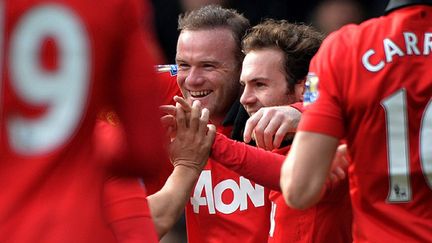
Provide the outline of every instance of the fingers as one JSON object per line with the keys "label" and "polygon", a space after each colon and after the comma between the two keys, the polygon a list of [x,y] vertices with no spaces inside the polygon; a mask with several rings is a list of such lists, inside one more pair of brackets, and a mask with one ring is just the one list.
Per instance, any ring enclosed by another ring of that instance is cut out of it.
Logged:
{"label": "fingers", "polygon": [[249,143],[251,140],[253,131],[260,120],[262,116],[262,112],[260,111],[258,111],[258,112],[251,116],[247,121],[245,126],[244,135],[244,141],[245,143]]}
{"label": "fingers", "polygon": [[172,105],[163,105],[158,108],[164,113],[175,116],[176,114],[176,107]]}
{"label": "fingers", "polygon": [[216,133],[216,126],[212,124],[207,124],[207,129],[208,127],[207,134],[210,138],[211,141],[212,139],[212,143],[214,141]]}
{"label": "fingers", "polygon": [[170,115],[166,115],[162,117],[161,116],[160,120],[163,127],[167,127],[176,126],[176,120],[174,116]]}
{"label": "fingers", "polygon": [[176,121],[175,117],[171,115],[166,115],[160,118],[160,119],[162,126],[165,130],[167,137],[172,140],[176,135],[176,129],[177,131],[176,124],[177,124]]}
{"label": "fingers", "polygon": [[333,170],[333,174],[340,180],[344,179],[346,177],[346,173],[345,172],[341,167],[338,167]]}
{"label": "fingers", "polygon": [[[274,139],[277,132],[284,124],[282,120],[280,118],[276,117],[273,119],[269,120],[269,122],[265,127],[264,131],[262,135],[264,142],[266,151],[267,150],[272,150],[276,148],[278,148],[274,146]],[[282,135],[282,138],[277,138],[283,140],[285,134]]]}
{"label": "fingers", "polygon": [[176,114],[177,132],[179,133],[183,131],[188,127],[186,119],[186,115],[182,108],[181,109],[181,105],[177,103],[176,106]]}
{"label": "fingers", "polygon": [[208,129],[207,126],[209,119],[209,110],[206,108],[204,108],[201,112],[200,122],[199,131],[198,131],[200,135],[204,135],[206,134]]}
{"label": "fingers", "polygon": [[[255,140],[257,144],[258,147],[265,149],[270,148],[271,150],[272,144],[272,135],[266,134],[266,129],[271,121],[270,117],[268,116],[262,116],[258,123],[256,125],[254,129]],[[273,128],[269,128],[269,132],[271,129]],[[267,144],[266,142],[267,139]]]}
{"label": "fingers", "polygon": [[207,129],[207,133],[205,142],[210,149],[215,139],[216,133],[216,128],[213,124],[210,124],[206,125]]}
{"label": "fingers", "polygon": [[334,163],[338,166],[344,169],[346,169],[349,165],[349,155],[346,143],[345,144],[339,145],[336,152],[335,159],[337,163]]}
{"label": "fingers", "polygon": [[[192,131],[197,131],[199,127],[200,123],[201,111],[201,105],[199,101],[194,101],[192,105],[192,108],[190,117],[189,121],[189,125]],[[178,102],[177,104],[179,104]],[[181,104],[180,105],[181,107]]]}
{"label": "fingers", "polygon": [[192,105],[190,112],[185,112],[180,102],[176,104],[177,114],[177,125],[182,127],[177,129],[177,136],[170,145],[170,158],[174,166],[186,166],[195,169],[200,172],[206,163],[209,155],[210,155],[210,150],[216,135],[216,129],[214,125],[207,125],[209,118],[209,113],[208,109],[201,109],[201,105],[199,101],[195,101]]}
{"label": "fingers", "polygon": [[266,107],[262,108],[252,116],[249,119],[246,124],[244,134],[244,141],[249,142],[253,133],[253,136],[258,147],[268,150],[272,150],[279,147],[284,139],[293,135],[294,134],[302,114],[297,110],[291,107],[278,106],[276,107]]}
{"label": "fingers", "polygon": [[274,148],[278,148],[280,147],[283,140],[288,136],[293,136],[293,135],[289,133],[289,125],[285,123],[283,123],[277,130],[274,136],[273,142],[273,146]]}
{"label": "fingers", "polygon": [[347,176],[347,169],[349,165],[349,158],[347,146],[344,143],[343,145],[339,145],[332,163],[331,170],[329,174],[329,179],[334,183],[335,183],[346,178]]}
{"label": "fingers", "polygon": [[334,183],[338,182],[339,181],[344,180],[346,178],[346,174],[344,170],[342,168],[338,167],[332,170],[329,176],[329,179]]}
{"label": "fingers", "polygon": [[175,102],[180,104],[183,109],[187,112],[189,112],[193,109],[192,108],[187,102],[184,98],[178,96],[174,96],[174,98],[173,98]]}

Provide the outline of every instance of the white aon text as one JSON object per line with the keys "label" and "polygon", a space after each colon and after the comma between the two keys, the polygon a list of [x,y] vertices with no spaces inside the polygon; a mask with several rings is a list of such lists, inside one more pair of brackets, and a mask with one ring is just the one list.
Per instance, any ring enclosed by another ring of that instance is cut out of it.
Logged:
{"label": "white aon text", "polygon": [[[207,206],[209,214],[215,214],[217,211],[226,214],[230,214],[239,209],[241,211],[248,209],[248,197],[251,201],[254,207],[259,207],[264,206],[265,200],[264,187],[255,183],[254,187],[249,180],[243,177],[239,177],[239,183],[231,179],[223,180],[213,187],[212,182],[211,170],[203,170],[196,184],[191,201],[194,213],[199,213],[200,209],[200,206]],[[227,190],[231,190],[233,194],[233,200],[230,202],[224,202],[222,199],[222,195]]]}

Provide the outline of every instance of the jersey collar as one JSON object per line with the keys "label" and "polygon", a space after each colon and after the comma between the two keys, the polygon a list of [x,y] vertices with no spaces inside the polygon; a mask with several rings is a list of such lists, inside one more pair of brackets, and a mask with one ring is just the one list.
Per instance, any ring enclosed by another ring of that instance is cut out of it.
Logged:
{"label": "jersey collar", "polygon": [[397,9],[411,5],[419,4],[432,5],[432,0],[390,0],[387,6],[385,11],[386,13],[387,14],[392,11]]}

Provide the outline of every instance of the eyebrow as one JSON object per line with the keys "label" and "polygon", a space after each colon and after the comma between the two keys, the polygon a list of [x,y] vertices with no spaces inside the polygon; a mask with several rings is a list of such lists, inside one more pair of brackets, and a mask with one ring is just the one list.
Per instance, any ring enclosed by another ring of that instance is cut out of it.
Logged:
{"label": "eyebrow", "polygon": [[245,80],[240,80],[240,82],[247,83],[245,82],[250,82],[254,83],[258,82],[269,81],[269,79],[264,77],[257,77],[250,80],[244,81]]}
{"label": "eyebrow", "polygon": [[[202,60],[198,62],[201,64],[204,63],[221,64],[222,63],[216,60]],[[188,62],[186,61],[182,58],[175,58],[175,61],[178,62]]]}

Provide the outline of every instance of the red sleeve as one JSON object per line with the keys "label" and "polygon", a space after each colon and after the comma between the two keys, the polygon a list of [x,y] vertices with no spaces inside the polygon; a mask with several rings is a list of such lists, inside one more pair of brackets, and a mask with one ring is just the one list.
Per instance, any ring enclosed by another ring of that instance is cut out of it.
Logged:
{"label": "red sleeve", "polygon": [[290,106],[296,109],[300,112],[302,113],[304,112],[306,107],[303,105],[303,102],[295,102],[297,103],[290,104]]}
{"label": "red sleeve", "polygon": [[217,133],[212,149],[211,158],[213,159],[227,168],[249,179],[270,189],[280,191],[280,173],[282,164],[285,158],[285,156],[251,146],[244,143],[232,140],[221,134]]}
{"label": "red sleeve", "polygon": [[[140,243],[144,242],[149,243],[155,243],[159,242],[156,234],[154,230],[154,226],[152,220],[149,218],[131,218],[129,219],[113,222],[111,226],[118,242],[125,243]],[[138,229],[140,230],[133,230]]]}
{"label": "red sleeve", "polygon": [[145,189],[141,181],[137,178],[124,178],[112,177],[105,182],[103,194],[104,208],[105,216],[119,242],[158,242],[156,232],[152,221],[151,216],[147,202]]}
{"label": "red sleeve", "polygon": [[181,92],[177,84],[176,76],[170,76],[172,75],[168,72],[163,72],[157,74],[160,83],[159,87],[161,90],[159,91],[162,97],[162,104],[167,105],[165,104],[175,105],[175,103],[173,99],[174,96],[182,96]]}
{"label": "red sleeve", "polygon": [[[96,124],[94,132],[94,138],[95,140],[94,145],[96,153],[102,158],[105,164],[109,164],[112,158],[121,159],[125,149],[125,136],[123,130],[123,126],[115,119],[116,115],[112,112],[107,112],[101,114],[99,119]],[[159,164],[159,171],[152,176],[147,176],[145,179],[145,185],[148,195],[153,194],[161,189],[164,185],[167,179],[172,174],[173,168],[171,162],[167,159]]]}
{"label": "red sleeve", "polygon": [[124,26],[124,36],[121,43],[122,49],[119,55],[119,60],[120,70],[118,83],[114,87],[116,95],[115,100],[115,109],[119,115],[121,123],[123,124],[126,136],[127,157],[122,161],[115,164],[119,165],[127,161],[128,167],[120,166],[115,168],[147,178],[159,172],[161,163],[168,160],[163,144],[162,130],[158,114],[158,108],[161,104],[162,98],[159,91],[162,84],[160,83],[154,69],[155,59],[151,50],[154,45],[145,39],[147,34],[142,24],[143,14],[139,0],[129,2],[128,8],[121,11],[122,17],[125,21]]}

